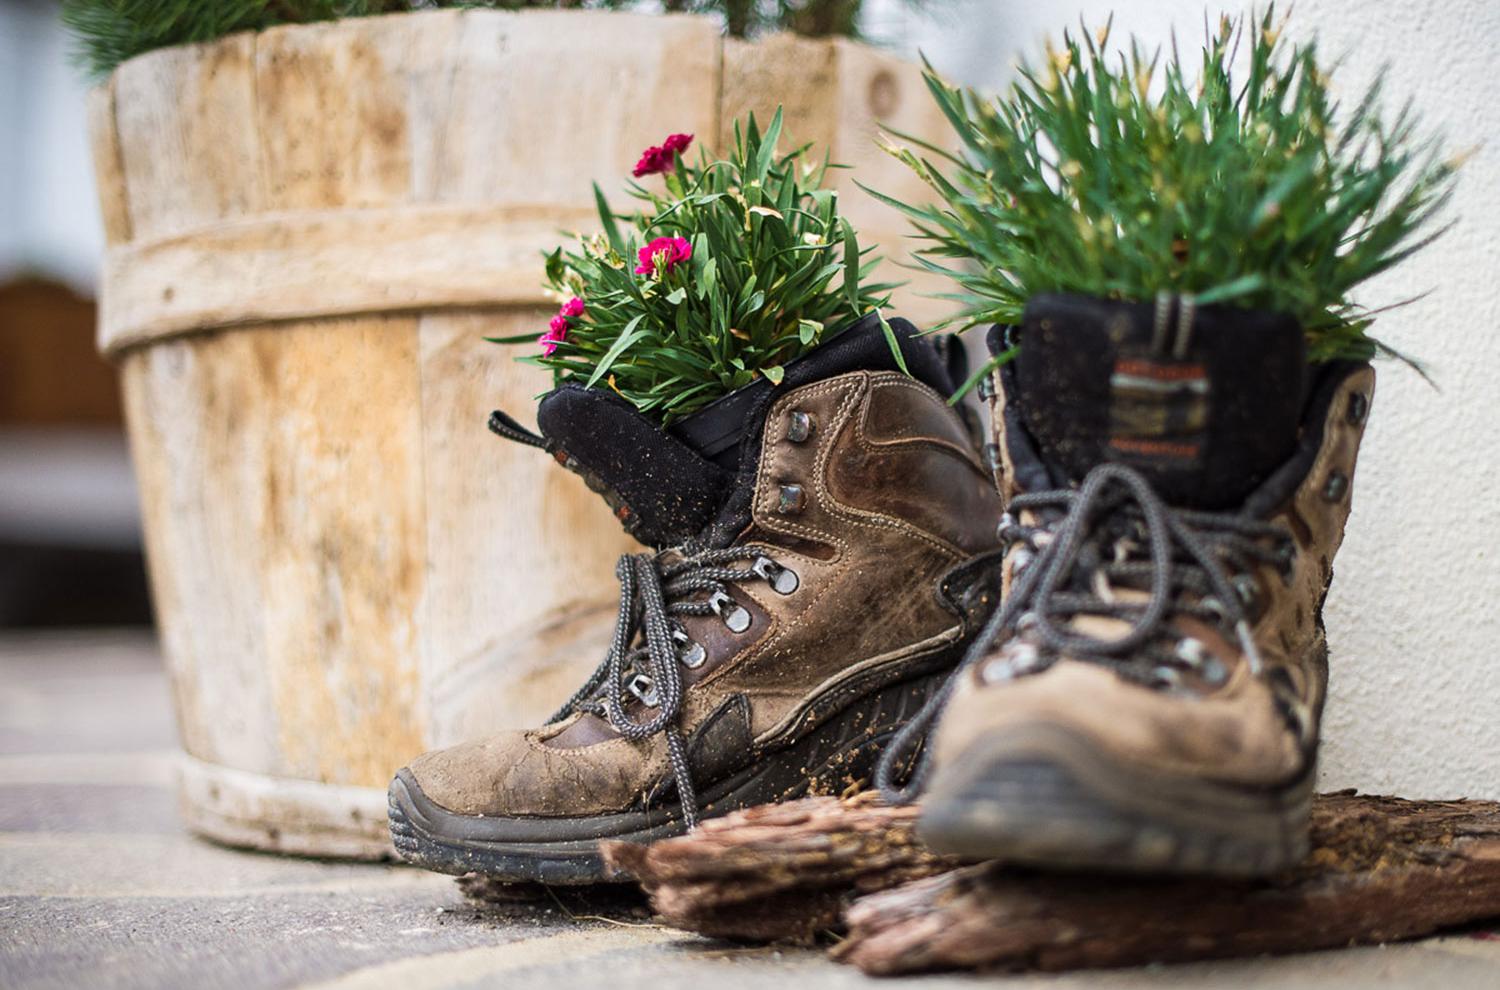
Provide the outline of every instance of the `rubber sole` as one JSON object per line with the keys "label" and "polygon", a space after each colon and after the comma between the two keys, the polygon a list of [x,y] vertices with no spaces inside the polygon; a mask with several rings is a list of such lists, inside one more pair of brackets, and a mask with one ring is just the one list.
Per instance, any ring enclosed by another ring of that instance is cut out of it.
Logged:
{"label": "rubber sole", "polygon": [[992,859],[1050,868],[1246,878],[1273,874],[1296,864],[1306,855],[1313,775],[1311,769],[1288,786],[1267,790],[1241,788],[1119,765],[1086,740],[1056,727],[1039,726],[984,740],[937,776],[923,802],[917,834],[936,851],[973,859]]}
{"label": "rubber sole", "polygon": [[[463,816],[438,806],[425,796],[409,770],[401,770],[390,785],[388,814],[393,842],[402,859],[427,869],[450,874],[477,873],[504,881],[570,885],[611,882],[597,848],[600,840],[654,841],[686,832],[673,799],[657,807],[611,815],[562,819]],[[700,818],[713,818],[753,805],[790,800],[812,793],[841,793],[853,782],[869,779],[881,752],[891,737],[941,686],[947,672],[892,685],[856,701],[789,746],[759,754],[750,766],[719,781],[699,785]]]}

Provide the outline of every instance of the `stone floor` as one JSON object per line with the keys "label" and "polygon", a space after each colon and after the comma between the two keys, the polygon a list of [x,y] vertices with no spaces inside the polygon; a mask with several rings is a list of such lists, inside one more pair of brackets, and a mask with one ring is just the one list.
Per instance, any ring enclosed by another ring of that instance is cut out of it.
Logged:
{"label": "stone floor", "polygon": [[[614,904],[607,918],[577,916],[581,908],[556,902],[478,909],[464,900],[450,879],[394,867],[284,859],[216,847],[186,834],[176,822],[171,789],[173,736],[165,680],[152,644],[139,636],[79,633],[0,637],[0,988],[349,988],[576,987],[603,982],[610,989],[849,987],[878,984],[813,952],[738,947],[652,926],[644,911]],[[932,977],[908,982],[937,987],[979,983],[1028,988],[1362,988],[1396,986],[1500,988],[1500,934],[1477,933],[1409,944],[1271,959],[1055,976]]]}

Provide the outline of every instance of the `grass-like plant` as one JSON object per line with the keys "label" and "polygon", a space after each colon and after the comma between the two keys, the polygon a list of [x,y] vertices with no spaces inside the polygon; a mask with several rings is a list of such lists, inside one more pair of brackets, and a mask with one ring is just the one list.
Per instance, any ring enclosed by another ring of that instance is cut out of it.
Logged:
{"label": "grass-like plant", "polygon": [[[632,9],[643,7],[635,0],[376,0],[62,0],[62,17],[77,38],[79,59],[93,76],[101,79],[123,60],[165,46],[210,41],[238,31],[261,30],[276,26],[440,7],[488,8],[514,10],[531,8]],[[662,0],[661,11],[710,14],[719,17],[729,35],[744,38],[766,31],[786,30],[809,36],[856,35],[862,0]]]}
{"label": "grass-like plant", "polygon": [[[665,425],[762,376],[779,384],[786,364],[861,317],[886,305],[893,285],[868,281],[877,259],[859,245],[855,231],[839,214],[837,192],[821,187],[828,164],[806,161],[806,147],[779,154],[782,115],[779,109],[763,134],[752,114],[743,127],[737,124],[731,154],[720,160],[700,151],[696,166],[682,158],[692,136],[674,135],[642,155],[631,190],[644,208],[632,214],[615,214],[595,186],[602,231],[548,255],[545,276],[564,303],[545,334],[493,339],[498,343],[540,343],[540,352],[520,359],[552,370],[555,382],[610,388]],[[897,360],[902,361],[892,331],[880,318]]]}
{"label": "grass-like plant", "polygon": [[993,100],[943,82],[928,66],[927,86],[963,143],[956,154],[902,134],[912,147],[888,148],[936,190],[938,203],[919,206],[881,197],[908,215],[925,243],[917,261],[959,283],[960,325],[1019,322],[1028,297],[1045,291],[1149,302],[1162,291],[1195,295],[1199,304],[1222,303],[1290,312],[1305,326],[1312,361],[1392,352],[1367,334],[1373,315],[1350,296],[1355,286],[1398,263],[1438,235],[1429,227],[1450,195],[1456,162],[1443,160],[1436,139],[1420,135],[1409,104],[1389,125],[1379,120],[1379,82],[1345,111],[1335,104],[1314,43],[1287,46],[1272,6],[1258,18],[1222,19],[1193,65],[1173,45],[1169,54],[1146,54],[1137,42],[1115,59],[1108,54],[1109,24],[1096,34],[1066,35],[1041,69],[1023,64],[1016,85]]}

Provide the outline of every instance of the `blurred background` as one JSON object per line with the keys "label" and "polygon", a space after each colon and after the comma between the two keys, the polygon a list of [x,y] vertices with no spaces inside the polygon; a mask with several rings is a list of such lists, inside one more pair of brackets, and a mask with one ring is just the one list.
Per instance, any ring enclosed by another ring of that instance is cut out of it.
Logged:
{"label": "blurred background", "polygon": [[103,245],[84,121],[85,81],[69,60],[69,41],[57,20],[57,3],[42,0],[0,1],[0,627],[146,624],[150,620],[135,493],[130,474],[115,375],[94,348],[95,284]]}
{"label": "blurred background", "polygon": [[[1460,223],[1431,250],[1370,286],[1364,302],[1373,307],[1433,290],[1432,295],[1381,319],[1380,336],[1428,363],[1438,389],[1393,363],[1384,364],[1349,530],[1327,614],[1335,657],[1323,786],[1500,798],[1500,666],[1493,659],[1500,633],[1500,568],[1493,548],[1499,531],[1494,440],[1500,433],[1500,291],[1500,176],[1492,143],[1500,127],[1500,96],[1490,62],[1500,45],[1500,5],[1491,0],[1368,0],[1303,0],[1291,22],[1294,35],[1318,35],[1328,57],[1338,59],[1337,86],[1347,96],[1383,73],[1393,107],[1409,96],[1428,125],[1447,133],[1452,150],[1481,146],[1466,166],[1452,214]],[[69,43],[48,0],[0,0],[0,627],[146,624],[150,618],[134,498],[113,375],[93,349],[94,293],[102,246],[85,125],[86,82],[69,60]],[[1083,21],[1098,26],[1113,10],[1117,39],[1134,32],[1150,43],[1196,42],[1221,9],[1190,0],[1034,3],[1017,0],[866,0],[864,35],[909,55],[922,50],[942,71],[971,84],[998,88],[1010,78],[1019,54],[1038,51],[1041,38]]]}

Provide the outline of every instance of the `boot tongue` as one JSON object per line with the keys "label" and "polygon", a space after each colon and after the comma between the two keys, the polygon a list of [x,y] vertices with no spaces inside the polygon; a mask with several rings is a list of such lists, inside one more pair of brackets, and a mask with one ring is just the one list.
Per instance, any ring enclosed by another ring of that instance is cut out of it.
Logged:
{"label": "boot tongue", "polygon": [[1027,305],[1015,370],[1020,415],[1056,482],[1078,484],[1091,468],[1105,461],[1124,463],[1142,472],[1169,504],[1202,509],[1224,509],[1237,505],[1294,451],[1307,369],[1303,332],[1296,320],[1284,314],[1212,306],[1197,308],[1173,298],[1160,305],[1107,301],[1089,297],[1048,295],[1035,297]]}

